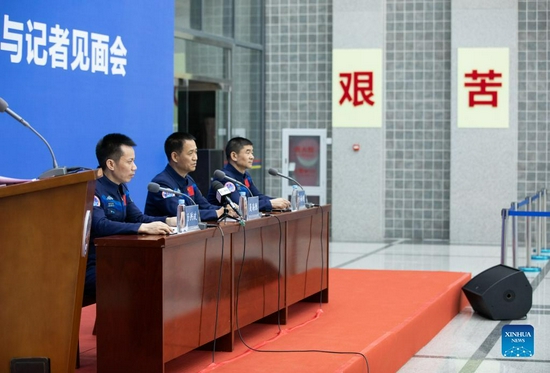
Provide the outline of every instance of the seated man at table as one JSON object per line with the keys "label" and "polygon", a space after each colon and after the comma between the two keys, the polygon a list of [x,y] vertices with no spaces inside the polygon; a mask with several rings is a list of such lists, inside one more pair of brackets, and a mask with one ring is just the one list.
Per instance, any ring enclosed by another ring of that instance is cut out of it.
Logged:
{"label": "seated man at table", "polygon": [[[148,192],[145,209],[145,213],[149,215],[174,215],[177,213],[178,199],[184,199],[186,205],[194,204],[198,205],[201,220],[206,221],[211,221],[217,219],[224,214],[224,208],[219,206],[210,204],[202,194],[196,184],[194,180],[188,173],[195,171],[198,159],[197,152],[196,139],[190,134],[183,132],[174,132],[165,141],[164,148],[168,163],[162,172],[156,175],[151,181],[157,183],[161,187],[170,189],[176,192],[183,193],[183,196],[168,192]],[[228,211],[230,216],[234,216],[234,211]]]}
{"label": "seated man at table", "polygon": [[133,177],[137,168],[135,160],[134,142],[126,135],[114,133],[104,136],[96,145],[96,156],[102,172],[103,176],[96,180],[96,185],[94,198],[91,231],[84,293],[88,296],[95,296],[96,282],[96,249],[94,243],[94,238],[122,234],[170,234],[172,231],[171,226],[176,226],[176,218],[164,216],[157,217],[144,215],[131,199],[129,191],[126,185]]}
{"label": "seated man at table", "polygon": [[[253,195],[259,197],[259,209],[262,211],[270,211],[274,209],[284,210],[290,208],[290,202],[283,198],[274,198],[261,193],[254,184],[250,175],[247,170],[252,168],[254,158],[253,151],[253,143],[248,139],[241,137],[235,137],[228,141],[225,150],[226,157],[228,163],[224,166],[223,170],[226,175],[244,184],[246,188],[226,180],[220,180],[231,192],[230,198],[236,203],[239,203],[240,192],[245,192],[247,196]],[[207,198],[210,203],[217,204],[216,191],[211,185]]]}

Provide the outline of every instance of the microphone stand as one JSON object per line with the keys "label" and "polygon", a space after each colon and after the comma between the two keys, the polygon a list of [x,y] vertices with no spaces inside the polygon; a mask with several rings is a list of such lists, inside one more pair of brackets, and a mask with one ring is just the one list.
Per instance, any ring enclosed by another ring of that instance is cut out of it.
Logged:
{"label": "microphone stand", "polygon": [[243,220],[240,218],[234,217],[229,214],[229,210],[226,204],[224,207],[223,205],[224,211],[224,213],[219,217],[217,221],[218,223],[225,220],[226,219],[232,219],[242,224]]}
{"label": "microphone stand", "polygon": [[20,116],[9,108],[7,103],[0,97],[0,112],[6,112],[16,120],[29,129],[43,141],[46,145],[51,155],[53,163],[53,168],[46,171],[41,174],[37,179],[43,179],[56,176],[65,175],[67,174],[67,167],[59,167],[56,158],[52,149],[50,145],[43,136],[39,133],[27,122]]}
{"label": "microphone stand", "polygon": [[45,138],[32,127],[22,118],[20,117],[8,108],[6,112],[16,119],[19,117],[20,119],[19,121],[28,128],[40,138],[46,145],[51,155],[53,164],[53,168],[46,171],[39,175],[37,179],[43,179],[51,177],[59,176],[67,174],[67,167],[59,167],[56,158],[52,149],[50,145]]}
{"label": "microphone stand", "polygon": [[284,175],[273,169],[271,169],[268,171],[271,175],[278,176],[279,176],[291,181],[297,185],[304,191],[305,199],[305,204],[306,208],[310,208],[315,207],[315,203],[310,203],[308,202],[307,193],[306,193],[304,188],[303,187],[298,181],[291,177],[286,175]]}

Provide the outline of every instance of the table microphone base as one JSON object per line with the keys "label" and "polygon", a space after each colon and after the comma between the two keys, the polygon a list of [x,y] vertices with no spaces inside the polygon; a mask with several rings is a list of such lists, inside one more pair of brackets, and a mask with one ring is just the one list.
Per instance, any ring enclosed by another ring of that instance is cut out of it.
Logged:
{"label": "table microphone base", "polygon": [[65,167],[56,167],[58,168],[53,168],[46,171],[41,174],[38,178],[39,179],[44,179],[46,178],[64,175],[68,174],[67,173],[67,168]]}

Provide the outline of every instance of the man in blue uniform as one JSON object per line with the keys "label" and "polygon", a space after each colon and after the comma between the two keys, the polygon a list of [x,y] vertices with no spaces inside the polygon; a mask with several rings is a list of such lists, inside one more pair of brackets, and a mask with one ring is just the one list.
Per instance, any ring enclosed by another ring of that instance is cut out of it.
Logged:
{"label": "man in blue uniform", "polygon": [[[165,192],[148,192],[145,209],[146,215],[175,215],[177,211],[178,200],[184,198],[186,205],[196,204],[199,208],[199,212],[201,220],[206,221],[217,220],[224,212],[224,208],[219,206],[210,204],[202,194],[193,179],[188,173],[195,171],[198,159],[196,141],[192,135],[184,132],[174,132],[165,141],[164,148],[168,163],[163,171],[155,176],[151,181],[160,185],[160,187],[167,188],[185,194],[185,196],[180,196],[173,193]],[[233,216],[234,212],[228,212]]]}
{"label": "man in blue uniform", "polygon": [[115,133],[104,136],[98,143],[96,147],[96,156],[102,170],[103,176],[97,180],[94,198],[91,232],[84,293],[91,296],[95,295],[96,275],[96,249],[94,243],[94,238],[122,234],[169,234],[172,230],[170,226],[176,226],[176,218],[164,216],[156,217],[144,215],[134,203],[131,198],[126,184],[134,177],[137,168],[135,161],[135,152],[133,147],[137,145],[127,136]]}
{"label": "man in blue uniform", "polygon": [[[284,210],[290,208],[290,202],[283,198],[274,198],[261,193],[254,184],[250,175],[247,170],[252,168],[254,158],[253,151],[253,145],[251,141],[245,138],[239,137],[234,137],[227,143],[225,151],[228,164],[224,166],[223,170],[226,175],[244,184],[247,188],[237,185],[230,181],[224,180],[219,180],[232,192],[230,196],[234,203],[238,203],[241,192],[245,192],[247,196],[250,196],[250,192],[255,196],[259,196],[259,209],[262,211],[270,211],[274,209]],[[217,204],[216,191],[211,185],[207,198],[210,203]]]}

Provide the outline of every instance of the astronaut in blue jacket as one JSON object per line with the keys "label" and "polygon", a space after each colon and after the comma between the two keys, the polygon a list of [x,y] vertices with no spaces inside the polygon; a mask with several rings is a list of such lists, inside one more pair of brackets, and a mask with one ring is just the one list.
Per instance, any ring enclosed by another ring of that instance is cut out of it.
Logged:
{"label": "astronaut in blue jacket", "polygon": [[86,274],[85,288],[84,293],[91,296],[95,295],[96,273],[95,269],[96,261],[96,249],[94,243],[95,238],[113,235],[124,234],[170,234],[172,231],[171,226],[176,226],[176,218],[164,216],[150,216],[144,215],[131,199],[129,191],[125,183],[129,182],[133,177],[137,168],[135,161],[135,152],[133,148],[136,144],[126,135],[114,133],[104,136],[98,143],[96,147],[96,156],[104,176],[96,180],[96,185],[93,206],[92,222]]}
{"label": "astronaut in blue jacket", "polygon": [[[183,132],[174,132],[165,141],[164,148],[168,163],[163,171],[156,175],[151,181],[160,185],[160,187],[167,188],[185,195],[181,196],[166,191],[158,192],[148,192],[145,209],[146,215],[175,215],[177,211],[178,200],[181,199],[185,200],[186,205],[194,204],[198,205],[201,220],[206,221],[210,221],[217,220],[224,212],[224,208],[219,206],[210,204],[202,194],[193,179],[188,173],[195,171],[198,159],[196,141],[195,137],[190,134]],[[229,216],[234,216],[234,211],[228,211]]]}
{"label": "astronaut in blue jacket", "polygon": [[[259,197],[259,209],[262,211],[271,211],[274,209],[287,210],[290,206],[290,202],[283,198],[274,198],[261,193],[254,184],[250,175],[247,170],[252,168],[254,158],[253,151],[253,143],[248,139],[241,137],[235,137],[228,141],[225,150],[226,157],[228,163],[224,166],[223,170],[226,175],[244,184],[246,188],[234,184],[233,182],[225,180],[220,180],[231,192],[230,198],[236,203],[239,203],[240,192],[245,192],[247,196],[250,196],[250,192],[255,196]],[[207,198],[209,202],[214,204],[218,203],[216,197],[216,191],[211,185]]]}

